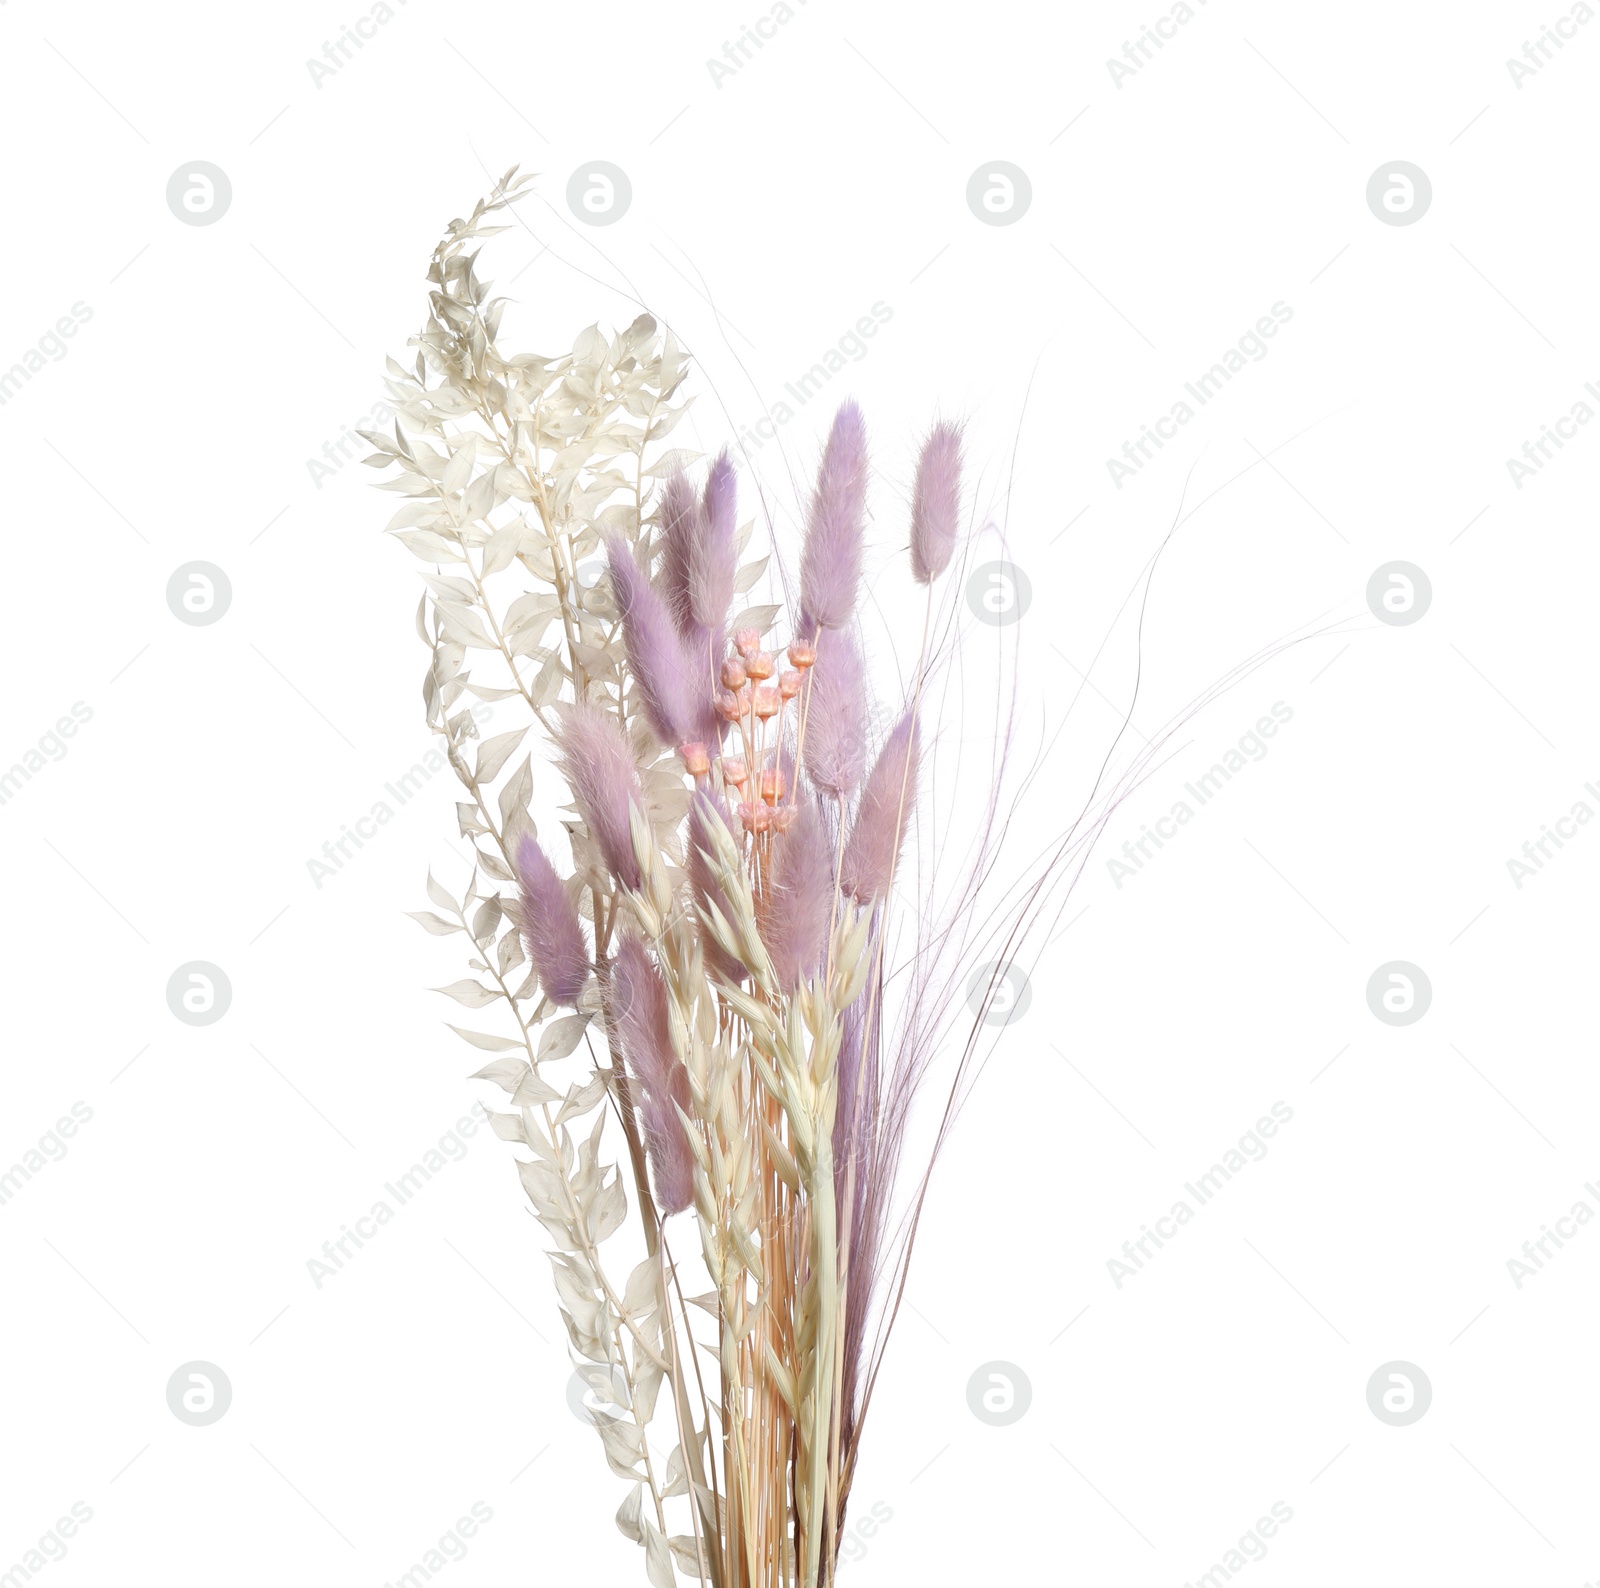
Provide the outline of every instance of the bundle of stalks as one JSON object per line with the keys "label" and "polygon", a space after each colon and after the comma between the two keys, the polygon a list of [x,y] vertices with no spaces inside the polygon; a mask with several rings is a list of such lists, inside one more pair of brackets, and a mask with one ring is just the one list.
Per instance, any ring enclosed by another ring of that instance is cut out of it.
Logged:
{"label": "bundle of stalks", "polygon": [[[940,915],[904,875],[937,723],[926,724],[931,634],[955,633],[945,574],[963,546],[962,434],[936,422],[918,452],[908,513],[911,576],[928,589],[923,638],[902,698],[874,712],[858,619],[869,475],[866,423],[852,403],[839,408],[821,454],[788,619],[773,605],[734,610],[767,561],[744,561],[735,469],[725,452],[699,473],[692,455],[662,446],[686,412],[684,354],[646,315],[614,337],[589,329],[559,358],[505,353],[497,342],[503,304],[477,275],[477,248],[527,181],[512,172],[436,248],[414,368],[388,361],[394,435],[366,435],[404,503],[388,528],[429,568],[416,624],[429,653],[424,708],[465,791],[457,818],[475,859],[463,899],[429,879],[436,910],[417,915],[429,932],[467,936],[472,975],[441,990],[470,1008],[498,1010],[499,1031],[455,1030],[493,1058],[478,1074],[510,1098],[494,1129],[520,1148],[520,1183],[550,1238],[556,1296],[611,1471],[627,1485],[616,1519],[657,1588],[683,1577],[722,1588],[831,1585],[879,1365],[898,1307],[931,1164],[902,1175],[908,1123],[939,1044],[954,1057],[933,1151],[943,1144],[1007,957],[1059,897],[1128,777],[1028,864],[1029,885],[1010,899],[990,899],[1004,817],[994,790]],[[566,817],[535,823],[533,731],[572,798]],[[985,956],[998,968],[963,1037],[949,1031],[968,1012],[961,965]],[[478,741],[472,702],[521,713],[524,725]],[[906,963],[889,965],[890,941],[910,933]],[[644,1254],[620,1276],[613,1250]],[[900,974],[894,1020],[883,999]]]}

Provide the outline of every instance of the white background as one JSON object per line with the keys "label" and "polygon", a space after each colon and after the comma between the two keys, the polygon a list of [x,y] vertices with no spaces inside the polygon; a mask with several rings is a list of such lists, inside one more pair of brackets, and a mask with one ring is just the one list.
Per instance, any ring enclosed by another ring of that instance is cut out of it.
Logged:
{"label": "white background", "polygon": [[[543,176],[483,271],[514,297],[519,345],[548,353],[647,304],[696,354],[694,445],[720,446],[881,302],[893,318],[753,464],[784,534],[836,396],[856,395],[874,429],[878,562],[896,573],[913,442],[935,409],[966,419],[978,517],[994,514],[1033,593],[1016,635],[1028,701],[1068,733],[1025,840],[1042,841],[1118,728],[1132,678],[1126,615],[1086,689],[1081,681],[1141,567],[1182,512],[1151,597],[1136,731],[1150,735],[1226,670],[1307,624],[1322,632],[1265,663],[1181,730],[1178,753],[1114,819],[942,1166],[856,1493],[890,1511],[851,1580],[1187,1584],[1281,1501],[1293,1511],[1249,1581],[1565,1585],[1600,1578],[1595,1440],[1598,1229],[1586,1226],[1519,1290],[1506,1263],[1600,1179],[1591,974],[1598,834],[1587,826],[1519,890],[1505,864],[1600,779],[1592,696],[1599,426],[1587,426],[1519,489],[1505,463],[1598,382],[1592,140],[1600,25],[1588,24],[1520,87],[1505,63],[1564,9],[1475,4],[1293,8],[1213,0],[1120,85],[1105,65],[1161,8],[803,6],[732,76],[706,66],[763,8],[408,3],[330,77],[307,69],[360,7],[57,6],[14,0],[0,8],[6,235],[0,369],[82,303],[93,315],[0,410],[8,585],[0,763],[11,766],[80,701],[93,715],[0,809],[7,951],[0,1169],[20,1159],[79,1101],[94,1117],[1,1207],[0,1572],[81,1501],[93,1512],[46,1583],[391,1583],[479,1500],[494,1512],[447,1583],[643,1582],[643,1562],[609,1521],[624,1491],[564,1398],[569,1372],[544,1260],[503,1145],[482,1135],[320,1290],[306,1264],[481,1095],[432,986],[461,974],[452,948],[409,923],[429,866],[460,891],[450,792],[440,778],[319,889],[306,865],[423,752],[414,564],[379,532],[391,508],[354,461],[322,480],[307,466],[381,398],[381,364],[422,322],[425,261],[440,231],[515,161]],[[1120,1289],[1106,1264],[1278,1100],[1294,1111],[1269,1150]],[[1293,310],[1268,351],[1120,488],[1105,463],[1278,302]],[[1279,700],[1294,714],[1267,750],[1120,888],[1105,864]],[[1392,959],[1423,967],[1434,996],[1422,1021],[1392,1028],[1368,1010],[1367,978]],[[1385,626],[1366,607],[1368,577],[1395,559],[1423,567],[1434,593],[1419,623]],[[974,170],[1001,159],[1027,172],[1032,204],[1015,225],[981,225],[964,200]],[[1432,205],[1415,225],[1383,225],[1365,201],[1369,176],[1400,159],[1428,173]],[[198,159],[227,173],[233,199],[215,225],[181,225],[164,198],[170,176]],[[597,229],[567,208],[568,177],[597,158],[628,172],[629,213]],[[227,1373],[233,1405],[205,1429],[168,1411],[167,1379],[195,1359]],[[167,979],[197,959],[227,972],[232,1005],[206,1028],[173,1018]],[[166,581],[194,559],[227,572],[232,604],[210,627],[175,619]],[[1367,1409],[1368,1378],[1399,1359],[1432,1381],[1427,1415],[1392,1428]],[[1027,1375],[1028,1414],[993,1428],[967,1410],[971,1374],[997,1360]]]}

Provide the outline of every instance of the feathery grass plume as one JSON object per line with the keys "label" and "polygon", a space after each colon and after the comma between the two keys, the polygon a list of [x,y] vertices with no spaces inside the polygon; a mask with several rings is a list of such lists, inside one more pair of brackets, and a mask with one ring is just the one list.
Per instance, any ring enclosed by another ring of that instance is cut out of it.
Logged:
{"label": "feathery grass plume", "polygon": [[734,591],[737,556],[736,548],[737,486],[736,475],[726,447],[713,462],[704,487],[696,533],[691,542],[688,576],[688,606],[693,622],[720,643]]}
{"label": "feathery grass plume", "polygon": [[687,633],[694,621],[690,596],[693,547],[698,534],[697,518],[701,509],[692,484],[683,467],[677,467],[668,475],[663,488],[659,511],[661,539],[661,568],[658,577],[661,593],[681,634]]}
{"label": "feathery grass plume", "polygon": [[849,797],[862,777],[866,758],[866,699],[864,666],[858,644],[848,627],[821,635],[810,671],[805,698],[805,729],[802,755],[806,772],[816,787],[837,798]]}
{"label": "feathery grass plume", "polygon": [[[844,1411],[843,1442],[847,1449],[853,1444],[858,1400],[858,1384],[874,1289],[879,1279],[879,1252],[890,1207],[891,1180],[878,1155],[880,1092],[882,977],[880,969],[866,991],[845,1011],[839,1065],[839,1096],[833,1137],[836,1195],[840,1209],[850,1209],[850,1259],[847,1285],[842,1397]],[[869,940],[869,955],[878,963],[876,932]]]}
{"label": "feathery grass plume", "polygon": [[[685,353],[647,314],[611,334],[593,325],[548,358],[502,344],[503,300],[478,275],[481,247],[528,183],[513,170],[435,247],[414,363],[388,362],[394,435],[362,432],[402,501],[388,530],[423,566],[424,717],[464,789],[457,825],[473,856],[461,896],[431,878],[419,924],[442,940],[462,933],[471,976],[441,989],[490,1029],[456,1029],[511,1101],[493,1120],[551,1248],[557,1304],[579,1371],[613,1403],[596,1425],[609,1469],[629,1485],[615,1520],[658,1588],[680,1572],[707,1588],[834,1588],[874,1388],[899,1311],[934,1164],[997,1033],[987,1027],[999,970],[975,1010],[967,1002],[974,969],[1008,966],[1047,935],[1112,812],[1161,760],[1183,722],[1272,650],[1253,658],[1122,760],[1115,740],[1077,817],[1028,857],[1018,884],[997,870],[1016,804],[1035,784],[1047,748],[1015,787],[1008,778],[1018,675],[1001,670],[977,746],[941,731],[963,679],[962,580],[931,581],[972,554],[959,535],[961,447],[955,427],[934,425],[916,466],[910,573],[928,586],[927,625],[910,702],[862,784],[871,680],[852,618],[862,569],[867,460],[862,414],[849,403],[833,419],[811,504],[793,610],[754,605],[727,644],[730,599],[757,584],[765,558],[738,566],[734,469],[723,453],[697,492],[666,440],[687,412]],[[586,831],[572,831],[578,878],[564,886],[535,841],[532,734],[550,744]],[[951,1072],[924,1155],[908,1147],[936,1056]],[[612,563],[615,606],[575,575],[604,546]],[[503,728],[481,741],[467,696],[494,701]],[[934,827],[945,798],[962,819]],[[931,726],[924,770],[919,722]],[[956,744],[949,777],[937,756]]]}
{"label": "feathery grass plume", "polygon": [[[731,825],[730,812],[715,790],[700,787],[691,798],[688,829],[687,867],[693,900],[701,907],[714,906],[726,918],[730,909],[707,853],[713,848],[708,819],[713,810],[725,828]],[[742,983],[750,974],[741,960],[724,949],[711,931],[701,928],[701,945],[705,963],[714,976],[734,985]]]}
{"label": "feathery grass plume", "polygon": [[834,857],[813,795],[799,801],[791,826],[773,841],[774,856],[764,910],[759,918],[760,929],[777,973],[778,985],[783,992],[794,993],[802,978],[815,970],[823,957],[834,904]]}
{"label": "feathery grass plume", "polygon": [[860,579],[868,464],[865,423],[857,404],[848,400],[838,408],[822,457],[801,557],[800,580],[802,606],[809,620],[827,630],[842,627],[853,613]]}
{"label": "feathery grass plume", "polygon": [[704,740],[707,714],[712,701],[709,677],[702,679],[671,618],[668,607],[649,582],[623,538],[611,534],[605,541],[612,587],[622,623],[628,663],[647,719],[657,736],[669,749]]}
{"label": "feathery grass plume", "polygon": [[863,903],[886,896],[898,856],[909,830],[916,792],[919,751],[919,730],[916,718],[909,710],[890,732],[865,783],[841,866],[841,890]]}
{"label": "feathery grass plume", "polygon": [[910,547],[913,576],[919,583],[929,584],[943,573],[954,551],[959,526],[961,471],[961,438],[958,428],[943,420],[933,426],[919,456],[913,492]]}
{"label": "feathery grass plume", "polygon": [[629,817],[630,805],[643,805],[642,791],[632,750],[617,720],[595,705],[580,702],[567,709],[555,736],[561,752],[561,766],[582,817],[609,871],[624,887],[637,888],[641,877],[632,844]]}
{"label": "feathery grass plume", "polygon": [[684,1210],[691,1198],[692,1166],[690,1149],[676,1110],[681,1107],[686,1114],[691,1106],[687,1072],[672,1046],[667,990],[641,939],[627,931],[620,940],[611,975],[612,1012],[621,1038],[622,1055],[644,1090],[643,1110],[648,1157],[653,1170],[657,1206],[664,1216]]}
{"label": "feathery grass plume", "polygon": [[531,834],[524,833],[516,850],[516,869],[520,890],[522,940],[546,998],[558,1006],[576,1007],[589,975],[589,953],[575,904],[545,853]]}

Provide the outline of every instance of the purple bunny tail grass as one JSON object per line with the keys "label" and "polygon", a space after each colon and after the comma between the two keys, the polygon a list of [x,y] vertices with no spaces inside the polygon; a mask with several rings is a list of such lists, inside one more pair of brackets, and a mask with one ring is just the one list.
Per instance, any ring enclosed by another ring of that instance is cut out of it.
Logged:
{"label": "purple bunny tail grass", "polygon": [[953,554],[958,534],[962,458],[960,432],[955,425],[942,421],[935,424],[921,450],[913,492],[910,548],[913,576],[919,583],[930,584],[942,574]]}
{"label": "purple bunny tail grass", "polygon": [[643,793],[630,745],[615,719],[597,706],[581,703],[569,708],[557,733],[562,769],[590,834],[609,870],[621,885],[635,890],[641,881],[638,863],[633,849],[629,813],[630,804],[644,809]]}
{"label": "purple bunny tail grass", "polygon": [[[715,905],[726,918],[730,913],[721,887],[705,854],[710,849],[709,814],[714,810],[725,826],[729,825],[729,813],[725,804],[714,792],[701,788],[693,795],[690,806],[687,869],[693,896],[698,903]],[[700,935],[704,963],[713,976],[733,985],[739,985],[749,974],[741,961],[724,950],[710,930],[702,926]]]}
{"label": "purple bunny tail grass", "polygon": [[688,590],[688,612],[697,626],[721,638],[734,592],[736,554],[737,479],[732,462],[725,448],[714,461],[707,477],[695,534],[690,547]]}
{"label": "purple bunny tail grass", "polygon": [[701,730],[712,695],[709,686],[702,688],[699,675],[661,595],[653,588],[624,540],[615,534],[605,540],[612,586],[621,617],[629,666],[637,684],[645,715],[657,737],[672,748],[702,738]]}
{"label": "purple bunny tail grass", "polygon": [[646,1150],[653,1169],[656,1199],[663,1217],[679,1212],[690,1206],[693,1188],[693,1166],[690,1146],[678,1110],[689,1115],[691,1103],[687,1072],[682,1062],[674,1057],[665,1088],[649,1088],[644,1101],[643,1116]]}
{"label": "purple bunny tail grass", "polygon": [[589,973],[588,953],[576,906],[543,850],[530,834],[523,834],[514,859],[520,890],[522,940],[546,998],[558,1006],[576,1007]]}
{"label": "purple bunny tail grass", "polygon": [[[853,1438],[858,1383],[872,1293],[877,1279],[878,1258],[888,1206],[888,1178],[877,1155],[879,1096],[880,1024],[882,976],[873,978],[868,987],[845,1012],[839,1071],[839,1092],[834,1131],[836,1202],[842,1209],[850,1170],[854,1165],[854,1183],[850,1201],[850,1249],[842,1395],[846,1442]],[[870,935],[867,952],[876,956],[878,931]]]}
{"label": "purple bunny tail grass", "polygon": [[687,1074],[672,1045],[666,986],[639,936],[627,931],[620,940],[611,973],[611,1013],[620,1041],[623,1058],[644,1093],[641,1108],[647,1153],[653,1172],[657,1203],[663,1215],[679,1212],[690,1202],[692,1187],[692,1155],[675,1107],[688,1111],[690,1102]]}
{"label": "purple bunny tail grass", "polygon": [[681,634],[693,622],[690,601],[691,553],[698,531],[697,521],[699,509],[692,483],[680,468],[669,476],[664,486],[659,515],[662,550],[658,588]]}
{"label": "purple bunny tail grass", "polygon": [[852,793],[860,780],[865,766],[866,698],[863,661],[856,641],[847,628],[822,636],[806,687],[804,742],[802,748],[805,770],[816,787],[831,795],[842,798]]}
{"label": "purple bunny tail grass", "polygon": [[[838,1093],[833,1134],[836,1192],[842,1208],[847,1169],[852,1160],[856,1163],[852,1218],[853,1244],[862,1230],[861,1221],[879,1112],[878,1071],[881,986],[875,976],[860,996],[843,1012],[841,1045],[838,1066]],[[869,937],[866,953],[876,962],[879,933],[875,927]],[[871,1029],[868,1025],[868,1005],[871,1009]]]}
{"label": "purple bunny tail grass", "polygon": [[886,896],[900,849],[910,824],[915,799],[919,754],[919,731],[915,716],[909,711],[897,723],[882,748],[863,789],[855,821],[842,861],[841,889],[863,903]]}
{"label": "purple bunny tail grass", "polygon": [[833,906],[834,861],[815,799],[807,798],[798,803],[796,817],[788,832],[774,839],[776,858],[760,924],[762,937],[774,966],[781,989],[793,993],[804,976],[816,969],[824,954]]}
{"label": "purple bunny tail grass", "polygon": [[692,689],[690,726],[692,739],[707,745],[714,757],[726,725],[717,713],[716,700],[721,687],[718,676],[726,637],[720,624],[712,630],[691,622],[681,635],[688,677]]}
{"label": "purple bunny tail grass", "polygon": [[861,569],[863,525],[868,471],[865,425],[860,411],[853,401],[847,401],[838,409],[822,458],[801,559],[800,577],[802,606],[809,617],[824,628],[839,628],[847,622],[854,609]]}

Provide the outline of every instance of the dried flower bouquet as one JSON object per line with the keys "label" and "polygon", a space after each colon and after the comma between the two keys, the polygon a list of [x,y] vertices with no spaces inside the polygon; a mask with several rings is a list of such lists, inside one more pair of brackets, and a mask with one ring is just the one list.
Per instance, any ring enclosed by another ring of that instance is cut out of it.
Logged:
{"label": "dried flower bouquet", "polygon": [[[477,276],[476,249],[527,182],[513,172],[443,237],[429,268],[430,308],[413,369],[388,361],[394,436],[365,433],[404,504],[388,527],[430,569],[416,624],[429,653],[424,708],[466,793],[456,812],[477,864],[462,900],[431,880],[427,930],[469,937],[471,976],[441,990],[470,1008],[498,1008],[504,1034],[454,1029],[493,1058],[478,1074],[510,1095],[495,1130],[521,1148],[520,1181],[549,1237],[557,1298],[610,1468],[628,1485],[616,1518],[658,1588],[682,1575],[721,1588],[831,1584],[878,1365],[896,1313],[928,1177],[925,1163],[891,1214],[913,1100],[941,1040],[955,1062],[928,1163],[944,1139],[1001,966],[1105,817],[1106,802],[1030,861],[1024,891],[992,908],[985,900],[1001,829],[994,791],[940,916],[899,874],[916,823],[929,626],[902,706],[874,745],[856,614],[869,474],[865,423],[852,403],[839,408],[823,449],[787,625],[774,605],[731,610],[765,573],[766,559],[743,562],[734,468],[724,452],[694,481],[694,457],[662,446],[686,413],[684,354],[646,315],[612,338],[590,329],[560,358],[503,353],[496,339],[504,305]],[[909,510],[910,573],[930,594],[962,544],[961,434],[940,422],[921,448]],[[511,765],[532,728],[552,746],[573,814],[535,826],[533,754]],[[948,1037],[979,948],[997,967],[964,1034]],[[894,1012],[885,1010],[892,922],[901,913],[914,943]],[[506,702],[527,723],[478,742],[471,700]],[[639,1260],[620,1278],[610,1244],[628,1224]],[[626,1176],[604,1152],[620,1133]]]}

